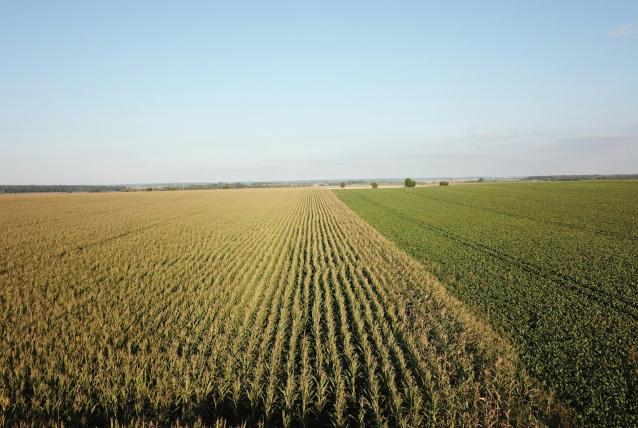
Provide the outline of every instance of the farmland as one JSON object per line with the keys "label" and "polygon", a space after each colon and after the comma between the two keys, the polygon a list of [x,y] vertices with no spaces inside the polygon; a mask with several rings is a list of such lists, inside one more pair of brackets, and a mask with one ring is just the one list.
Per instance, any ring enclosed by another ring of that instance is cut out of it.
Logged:
{"label": "farmland", "polygon": [[511,340],[529,372],[577,411],[584,422],[602,426],[635,426],[638,422],[638,181],[602,181],[593,182],[480,184],[409,189],[337,190],[338,196],[359,215],[436,275],[451,293],[482,319]]}
{"label": "farmland", "polygon": [[419,426],[544,425],[570,421],[571,411],[553,398],[553,394],[528,375],[510,344],[465,309],[431,274],[353,213],[331,191],[308,189],[274,189],[98,194],[0,196],[0,368],[0,424],[134,424],[361,425]]}

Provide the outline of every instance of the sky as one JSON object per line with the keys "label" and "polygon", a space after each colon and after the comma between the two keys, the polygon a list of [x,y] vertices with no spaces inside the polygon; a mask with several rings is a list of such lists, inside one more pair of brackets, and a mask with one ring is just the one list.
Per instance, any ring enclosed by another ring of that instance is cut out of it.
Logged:
{"label": "sky", "polygon": [[422,1],[276,2],[134,2],[0,1],[0,184],[111,184],[165,182],[251,181],[415,177],[516,176],[552,174],[638,173],[638,1],[426,2]]}

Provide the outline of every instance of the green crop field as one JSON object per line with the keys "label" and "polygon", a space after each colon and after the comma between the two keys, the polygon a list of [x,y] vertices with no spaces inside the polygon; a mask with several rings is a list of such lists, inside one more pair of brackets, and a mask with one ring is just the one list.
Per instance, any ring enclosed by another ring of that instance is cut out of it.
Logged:
{"label": "green crop field", "polygon": [[635,426],[638,422],[638,181],[602,181],[591,182],[477,184],[406,189],[337,190],[338,197],[359,215],[436,275],[453,295],[500,332],[511,339],[528,370],[574,409],[585,423],[603,426]]}

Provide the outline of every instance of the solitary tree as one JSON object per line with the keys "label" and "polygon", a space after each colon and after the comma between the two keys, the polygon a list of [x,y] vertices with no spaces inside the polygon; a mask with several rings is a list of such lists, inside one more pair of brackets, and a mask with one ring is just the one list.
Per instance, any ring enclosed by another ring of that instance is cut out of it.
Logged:
{"label": "solitary tree", "polygon": [[416,186],[416,182],[410,178],[406,178],[404,182],[405,186],[406,187],[411,188]]}
{"label": "solitary tree", "polygon": [[439,186],[448,186],[449,184],[449,182],[447,181],[440,181],[439,184]]}
{"label": "solitary tree", "polygon": [[341,189],[345,188],[346,184],[345,182],[341,182],[340,184],[340,188],[343,188]]}
{"label": "solitary tree", "polygon": [[378,183],[374,182],[372,182],[371,185],[372,188],[374,189],[378,188]]}

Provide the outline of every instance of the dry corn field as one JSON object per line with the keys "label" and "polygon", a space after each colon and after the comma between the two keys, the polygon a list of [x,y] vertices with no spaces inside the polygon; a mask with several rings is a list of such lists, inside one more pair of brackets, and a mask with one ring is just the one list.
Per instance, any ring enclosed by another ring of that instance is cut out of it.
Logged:
{"label": "dry corn field", "polygon": [[329,191],[317,189],[275,189],[143,193],[0,196],[0,421],[6,424],[86,424],[215,425],[442,426],[549,425],[568,421],[570,413],[527,375],[509,344],[468,313],[428,272],[359,218]]}

